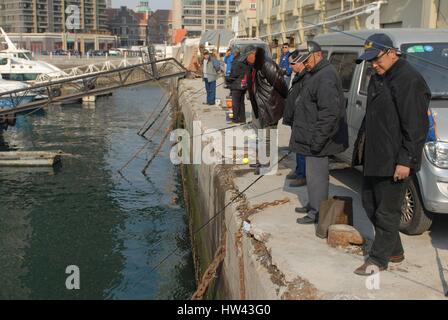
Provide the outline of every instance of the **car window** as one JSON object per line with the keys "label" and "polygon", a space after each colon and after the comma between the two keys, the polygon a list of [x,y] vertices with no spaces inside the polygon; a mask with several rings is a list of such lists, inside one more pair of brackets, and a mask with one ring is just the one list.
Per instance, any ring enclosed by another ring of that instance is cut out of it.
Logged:
{"label": "car window", "polygon": [[244,52],[247,46],[251,45],[258,48],[259,47],[263,48],[266,54],[270,57],[272,56],[269,46],[265,43],[241,43],[239,44],[237,43],[233,45],[241,52]]}
{"label": "car window", "polygon": [[369,82],[370,82],[371,75],[373,74],[373,71],[370,65],[366,63],[363,64],[363,69],[361,79],[361,83],[359,91],[359,95],[360,94],[367,96]]}
{"label": "car window", "polygon": [[334,52],[331,56],[329,62],[335,67],[339,74],[342,82],[343,90],[347,92],[350,90],[351,85],[356,65],[355,61],[358,57],[358,53],[349,52]]}

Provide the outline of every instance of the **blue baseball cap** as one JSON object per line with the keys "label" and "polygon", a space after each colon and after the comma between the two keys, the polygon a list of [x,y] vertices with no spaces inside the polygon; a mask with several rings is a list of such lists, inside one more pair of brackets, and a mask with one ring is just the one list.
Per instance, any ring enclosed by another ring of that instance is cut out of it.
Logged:
{"label": "blue baseball cap", "polygon": [[374,59],[379,55],[381,51],[385,51],[394,48],[393,42],[390,37],[383,33],[376,33],[367,38],[366,43],[365,41],[364,47],[365,51],[356,61],[357,64]]}

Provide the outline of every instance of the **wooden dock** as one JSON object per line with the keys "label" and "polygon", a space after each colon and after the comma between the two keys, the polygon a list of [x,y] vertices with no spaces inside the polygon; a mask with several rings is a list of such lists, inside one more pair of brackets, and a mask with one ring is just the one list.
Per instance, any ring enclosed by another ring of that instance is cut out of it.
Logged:
{"label": "wooden dock", "polygon": [[61,160],[62,152],[56,151],[57,152],[35,151],[27,151],[21,152],[11,151],[13,152],[7,151],[9,152],[0,152],[0,167],[52,167]]}

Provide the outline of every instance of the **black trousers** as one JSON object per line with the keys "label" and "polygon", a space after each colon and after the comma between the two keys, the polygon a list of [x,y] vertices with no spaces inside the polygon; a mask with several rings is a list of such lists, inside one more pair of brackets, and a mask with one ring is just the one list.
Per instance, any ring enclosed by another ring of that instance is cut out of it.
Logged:
{"label": "black trousers", "polygon": [[245,107],[245,91],[241,90],[231,90],[232,102],[232,107],[234,116],[233,121],[236,122],[246,122]]}
{"label": "black trousers", "polygon": [[404,250],[402,244],[399,232],[399,228],[401,216],[401,210],[406,191],[409,185],[409,178],[399,182],[394,182],[392,177],[364,177],[362,192],[362,202],[368,216],[375,228],[375,239],[369,255],[369,260],[380,266],[384,267],[388,266],[390,256],[396,256],[404,254]]}

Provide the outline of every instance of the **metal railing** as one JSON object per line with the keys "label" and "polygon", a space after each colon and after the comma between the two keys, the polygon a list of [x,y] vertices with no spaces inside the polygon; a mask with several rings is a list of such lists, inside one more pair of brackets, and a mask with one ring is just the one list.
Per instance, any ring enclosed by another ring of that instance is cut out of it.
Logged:
{"label": "metal railing", "polygon": [[[40,109],[53,103],[60,103],[65,101],[69,101],[87,96],[94,96],[109,93],[117,89],[165,79],[186,77],[187,71],[183,65],[173,58],[168,58],[159,60],[151,60],[136,64],[131,65],[127,65],[123,62],[116,65],[112,63],[106,63],[99,66],[87,66],[87,69],[82,70],[74,71],[72,74],[46,80],[42,78],[34,84],[24,89],[19,89],[6,92],[0,92],[0,99],[8,99],[12,108],[8,109],[0,109],[0,123],[5,122],[6,119],[19,113],[23,113]],[[40,95],[40,99],[27,103],[21,103],[25,97],[30,95]],[[80,75],[76,73],[80,71]]]}

